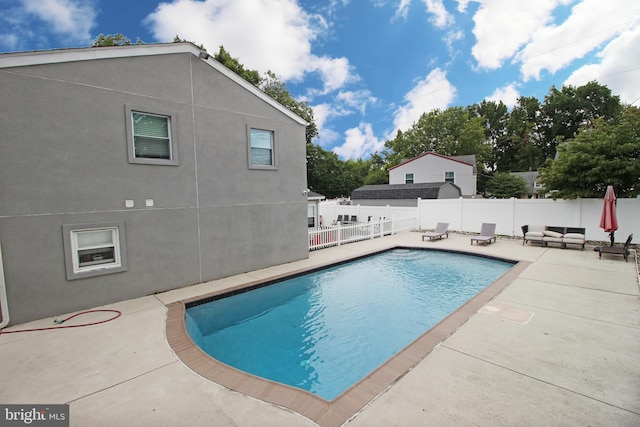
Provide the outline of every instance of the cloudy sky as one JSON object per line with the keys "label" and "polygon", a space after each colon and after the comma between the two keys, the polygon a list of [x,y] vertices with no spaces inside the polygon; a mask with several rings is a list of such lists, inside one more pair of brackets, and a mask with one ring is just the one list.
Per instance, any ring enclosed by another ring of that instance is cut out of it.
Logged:
{"label": "cloudy sky", "polygon": [[513,105],[519,96],[534,96],[542,101],[552,85],[582,85],[594,79],[607,86],[626,103],[640,105],[640,2],[631,0],[240,0],[0,0],[0,52],[5,52],[90,46],[97,35],[121,33],[131,39],[151,43],[172,41],[176,35],[206,47],[212,53],[221,45],[248,68],[276,72],[295,98],[306,100],[312,107],[321,133],[315,142],[345,158],[368,158],[399,130],[407,130],[424,112],[456,106],[467,106],[488,99]]}

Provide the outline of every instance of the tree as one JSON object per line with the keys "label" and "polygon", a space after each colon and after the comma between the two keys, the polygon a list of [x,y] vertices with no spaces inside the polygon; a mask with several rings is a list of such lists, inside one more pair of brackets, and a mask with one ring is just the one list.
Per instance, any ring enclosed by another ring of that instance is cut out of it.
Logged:
{"label": "tree", "polygon": [[[92,43],[92,47],[122,46],[127,45],[131,45],[133,44],[130,39],[123,35],[119,33],[115,34],[111,34],[105,35],[101,33]],[[137,45],[145,43],[138,38],[135,44]]]}
{"label": "tree", "polygon": [[479,104],[475,104],[467,108],[469,112],[483,119],[484,125],[485,139],[492,148],[494,154],[489,164],[487,164],[489,170],[495,170],[497,162],[495,156],[498,147],[503,144],[507,130],[507,122],[510,117],[507,106],[501,100],[498,104],[494,101],[488,101],[484,100]]}
{"label": "tree", "polygon": [[611,122],[619,116],[622,110],[622,105],[618,96],[613,96],[607,87],[592,81],[583,86],[577,88],[573,86],[563,86],[560,91],[553,85],[540,108],[540,116],[538,120],[542,137],[539,141],[539,147],[545,159],[551,159],[555,157],[556,147],[563,141],[575,138],[581,129],[591,127],[596,119],[601,119]]}
{"label": "tree", "polygon": [[212,56],[213,58],[224,65],[232,71],[254,85],[259,86],[262,80],[258,71],[254,70],[248,70],[241,64],[237,58],[233,58],[224,48],[221,44],[218,52]]}
{"label": "tree", "polygon": [[305,137],[307,145],[312,143],[313,138],[318,135],[318,129],[315,120],[313,110],[306,101],[298,101],[294,99],[288,91],[284,82],[280,81],[278,77],[271,71],[267,71],[266,75],[262,77],[258,86],[260,89],[303,119],[308,123],[305,129]]}
{"label": "tree", "polygon": [[353,174],[347,172],[346,162],[341,161],[335,153],[322,149],[319,145],[313,144],[306,144],[307,158],[307,184],[310,189],[329,198],[341,197],[350,195],[351,191],[360,186],[353,183]]}
{"label": "tree", "polygon": [[528,188],[527,182],[522,177],[506,173],[497,173],[494,177],[489,180],[486,187],[488,193],[497,198],[509,198],[514,197],[518,198],[527,194]]}
{"label": "tree", "polygon": [[634,197],[640,194],[640,109],[632,106],[624,106],[618,119],[612,122],[602,118],[593,121],[591,128],[583,130],[572,140],[559,146],[557,160],[547,160],[545,167],[541,169],[540,179],[546,191],[552,193],[554,198],[574,199],[578,197],[602,197],[608,185],[614,185],[618,197]]}
{"label": "tree", "polygon": [[393,166],[398,164],[404,159],[415,157],[423,153],[432,151],[447,156],[454,156],[475,154],[478,164],[484,164],[490,159],[491,151],[490,145],[485,143],[483,119],[460,107],[451,107],[444,111],[434,110],[429,113],[423,113],[410,129],[404,132],[399,131],[394,139],[385,142],[385,147],[391,150],[387,155],[388,166]]}

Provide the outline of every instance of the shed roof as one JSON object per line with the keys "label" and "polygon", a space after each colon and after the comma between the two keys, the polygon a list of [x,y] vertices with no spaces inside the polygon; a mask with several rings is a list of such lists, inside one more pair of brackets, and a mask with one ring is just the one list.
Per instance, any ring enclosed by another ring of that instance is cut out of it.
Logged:
{"label": "shed roof", "polygon": [[456,188],[460,191],[459,187],[449,182],[436,182],[432,183],[400,184],[367,185],[356,189],[351,193],[351,199],[415,199],[419,198],[426,199],[437,199],[439,195],[440,189],[444,186],[452,186]]}

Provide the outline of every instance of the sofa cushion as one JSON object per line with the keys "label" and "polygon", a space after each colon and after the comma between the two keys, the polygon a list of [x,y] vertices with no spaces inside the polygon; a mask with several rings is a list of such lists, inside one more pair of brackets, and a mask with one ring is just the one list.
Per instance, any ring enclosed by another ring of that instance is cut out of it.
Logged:
{"label": "sofa cushion", "polygon": [[528,239],[532,239],[541,240],[544,234],[543,233],[543,232],[534,231],[530,231],[525,234],[525,238]]}
{"label": "sofa cushion", "polygon": [[543,233],[545,236],[557,238],[562,238],[563,236],[563,234],[558,232],[547,230],[546,229]]}
{"label": "sofa cushion", "polygon": [[582,240],[583,241],[585,240],[585,236],[584,234],[574,233],[568,233],[564,235],[563,238],[568,239]]}
{"label": "sofa cushion", "polygon": [[529,225],[528,228],[528,232],[537,232],[541,233],[545,231],[546,230],[546,226],[542,225]]}

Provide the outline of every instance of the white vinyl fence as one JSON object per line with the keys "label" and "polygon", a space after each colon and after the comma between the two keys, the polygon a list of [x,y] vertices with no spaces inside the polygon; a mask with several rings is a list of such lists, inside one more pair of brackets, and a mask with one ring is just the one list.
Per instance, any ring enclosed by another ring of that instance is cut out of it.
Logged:
{"label": "white vinyl fence", "polygon": [[409,231],[415,229],[415,217],[408,218],[386,219],[381,218],[364,222],[340,222],[336,220],[332,221],[331,225],[312,228],[308,229],[309,241],[309,250],[319,249],[359,241],[381,237],[403,231]]}
{"label": "white vinyl fence", "polygon": [[[413,226],[405,229],[433,229],[438,222],[448,222],[450,231],[479,232],[482,222],[496,223],[496,234],[511,236],[522,236],[521,226],[526,225],[539,225],[585,227],[587,240],[600,241],[608,241],[608,235],[599,226],[603,203],[602,199],[553,200],[549,199],[477,199],[457,198],[459,199],[418,200],[417,207],[369,206],[347,206],[321,202],[319,206],[319,213],[324,224],[332,224],[339,215],[357,216],[358,221],[365,222],[401,218],[405,224],[413,221]],[[640,199],[617,199],[617,215],[619,228],[615,233],[615,241],[622,244],[630,233],[635,233],[634,243],[640,240]]]}

